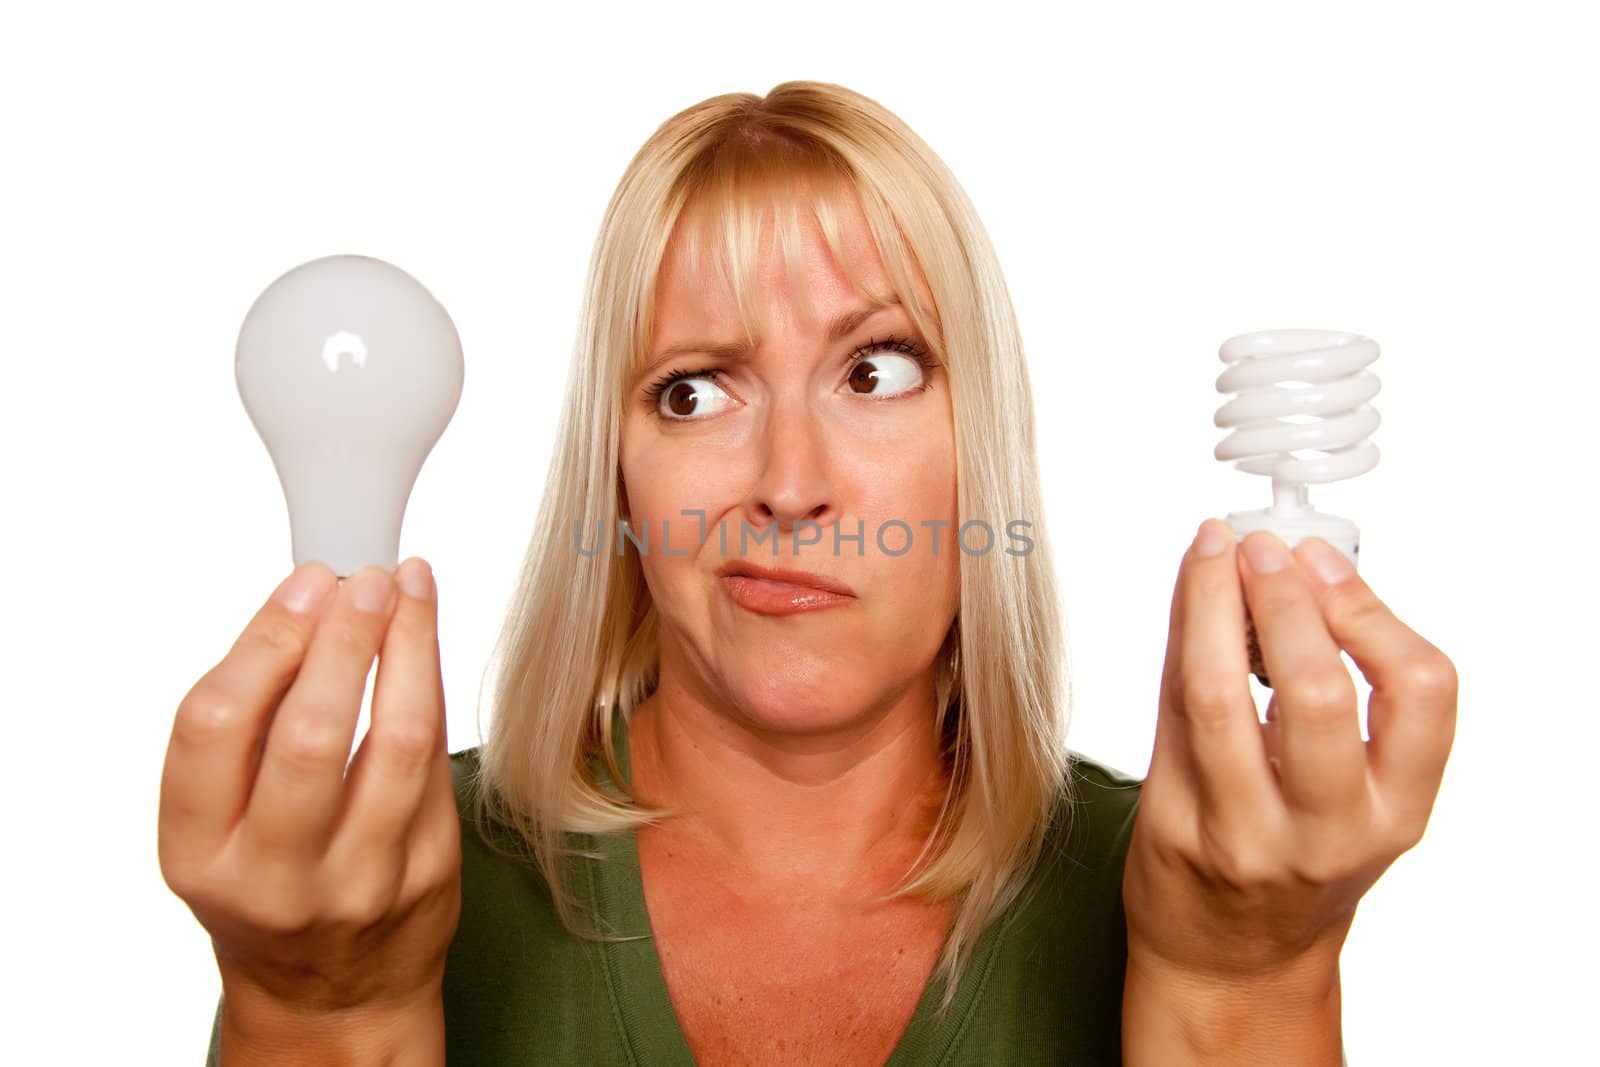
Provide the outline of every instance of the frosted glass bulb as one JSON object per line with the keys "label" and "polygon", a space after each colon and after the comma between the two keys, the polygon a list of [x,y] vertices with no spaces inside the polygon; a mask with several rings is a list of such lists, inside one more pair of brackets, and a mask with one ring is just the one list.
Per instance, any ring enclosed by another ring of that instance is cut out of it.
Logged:
{"label": "frosted glass bulb", "polygon": [[[1269,530],[1281,538],[1291,550],[1308,536],[1324,539],[1356,566],[1359,552],[1359,530],[1351,520],[1317,511],[1309,502],[1308,485],[1346,479],[1369,471],[1378,463],[1379,451],[1367,438],[1380,424],[1380,414],[1366,403],[1380,391],[1379,378],[1363,369],[1379,357],[1379,347],[1373,340],[1356,334],[1333,330],[1287,329],[1240,334],[1223,342],[1218,356],[1231,366],[1215,380],[1218,392],[1238,394],[1216,411],[1215,425],[1233,430],[1214,450],[1216,459],[1234,462],[1236,469],[1271,477],[1273,504],[1265,509],[1229,513],[1226,518],[1240,542],[1254,530]],[[1264,685],[1270,685],[1251,621],[1248,636],[1253,671]]]}
{"label": "frosted glass bulb", "polygon": [[397,568],[400,530],[409,495],[421,467],[457,408],[463,382],[463,357],[458,333],[443,306],[413,277],[389,263],[362,255],[334,255],[307,262],[283,274],[264,290],[246,314],[237,341],[235,369],[239,395],[276,468],[289,510],[294,565],[320,560],[342,578],[369,564]]}

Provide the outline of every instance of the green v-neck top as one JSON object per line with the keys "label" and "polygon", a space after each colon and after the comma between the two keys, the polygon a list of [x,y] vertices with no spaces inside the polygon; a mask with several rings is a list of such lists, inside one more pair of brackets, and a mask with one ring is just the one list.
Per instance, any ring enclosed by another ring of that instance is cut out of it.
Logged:
{"label": "green v-neck top", "polygon": [[[590,902],[595,928],[645,939],[600,944],[570,935],[556,915],[546,881],[532,862],[504,855],[486,843],[471,815],[479,749],[473,747],[450,755],[462,835],[462,906],[459,927],[449,950],[443,983],[448,1065],[635,1065],[639,1067],[693,1067],[694,1061],[673,1009],[650,929],[633,834],[569,834],[569,842],[602,853],[602,861],[580,860],[579,888]],[[1120,885],[1143,780],[1072,752],[1072,812],[1060,805],[1026,892],[982,935],[961,978],[951,1011],[936,1021],[940,987],[931,979],[886,1066],[1121,1064],[1120,1017],[1126,955],[1126,930]],[[615,734],[620,769],[630,781],[627,729],[619,712]],[[219,1030],[214,1024],[208,1067],[214,1067]]]}

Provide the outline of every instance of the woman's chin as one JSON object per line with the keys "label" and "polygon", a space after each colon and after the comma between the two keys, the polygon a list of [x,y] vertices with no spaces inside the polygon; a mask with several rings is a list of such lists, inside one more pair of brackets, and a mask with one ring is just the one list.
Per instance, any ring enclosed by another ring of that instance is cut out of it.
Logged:
{"label": "woman's chin", "polygon": [[792,676],[782,688],[773,686],[769,677],[747,687],[730,680],[728,692],[743,717],[755,728],[784,733],[825,733],[850,726],[869,712],[874,702],[865,694],[856,694],[839,691],[836,672],[831,679],[825,675],[803,680]]}

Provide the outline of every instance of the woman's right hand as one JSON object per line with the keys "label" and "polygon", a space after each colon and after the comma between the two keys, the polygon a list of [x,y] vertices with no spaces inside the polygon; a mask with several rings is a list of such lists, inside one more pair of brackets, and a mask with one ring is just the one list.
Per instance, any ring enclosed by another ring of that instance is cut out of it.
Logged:
{"label": "woman's right hand", "polygon": [[[211,935],[223,984],[224,1012],[235,1033],[329,1035],[369,1024],[394,1039],[397,1020],[438,1013],[445,959],[460,916],[460,839],[447,747],[434,582],[422,560],[408,560],[396,574],[372,565],[341,581],[321,562],[299,566],[253,618],[225,657],[193,686],[177,708],[160,786],[159,851],[163,877]],[[370,727],[354,759],[346,765],[372,661],[381,650]]]}

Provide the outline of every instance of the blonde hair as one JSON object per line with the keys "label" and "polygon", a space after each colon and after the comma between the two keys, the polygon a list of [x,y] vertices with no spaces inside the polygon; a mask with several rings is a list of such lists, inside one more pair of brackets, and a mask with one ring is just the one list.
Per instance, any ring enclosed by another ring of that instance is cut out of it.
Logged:
{"label": "blonde hair", "polygon": [[[944,740],[949,786],[936,826],[917,861],[889,896],[961,900],[933,976],[945,981],[939,1012],[947,1011],[974,944],[1017,898],[1039,858],[1053,814],[1071,809],[1066,736],[1070,712],[1056,586],[1042,522],[1030,389],[1021,340],[1001,270],[977,214],[952,174],[910,127],[873,100],[833,84],[790,80],[762,97],[747,93],[719,95],[682,111],[660,126],[632,159],[606,210],[589,268],[580,329],[540,513],[496,653],[504,658],[495,686],[493,721],[480,753],[474,815],[511,826],[545,876],[561,921],[576,937],[615,939],[579,925],[578,882],[563,875],[562,856],[596,859],[599,853],[569,846],[562,835],[627,833],[676,813],[640,807],[620,774],[612,728],[613,708],[627,715],[654,689],[658,667],[658,622],[636,551],[579,553],[570,530],[615,530],[626,507],[619,480],[619,437],[626,380],[650,345],[656,280],[671,237],[684,212],[702,208],[710,250],[749,328],[761,318],[754,298],[759,227],[767,211],[788,203],[787,263],[795,263],[796,189],[804,183],[823,235],[843,268],[838,226],[842,197],[855,196],[895,292],[874,299],[901,299],[949,377],[957,454],[959,524],[971,518],[1031,521],[1032,552],[960,554],[960,607],[939,655],[935,729]],[[912,272],[923,278],[935,306],[921,306]],[[597,756],[616,787],[596,780]]]}

